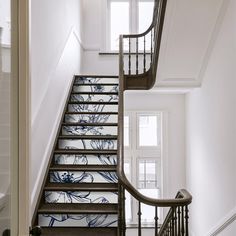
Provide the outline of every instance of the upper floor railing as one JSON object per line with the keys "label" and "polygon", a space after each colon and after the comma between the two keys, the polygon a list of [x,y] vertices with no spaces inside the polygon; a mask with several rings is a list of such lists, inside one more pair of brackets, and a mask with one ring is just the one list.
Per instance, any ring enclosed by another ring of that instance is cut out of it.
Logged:
{"label": "upper floor railing", "polygon": [[[142,232],[142,204],[153,206],[155,214],[153,221],[154,222],[155,236],[171,235],[174,236],[187,236],[189,231],[188,226],[188,206],[192,200],[191,194],[186,190],[179,190],[175,199],[156,199],[148,197],[140,193],[128,180],[124,172],[124,136],[123,132],[124,122],[124,91],[127,90],[151,89],[156,81],[157,68],[159,56],[162,32],[164,21],[167,0],[155,0],[153,20],[150,26],[145,32],[140,34],[124,35],[120,35],[119,56],[119,94],[118,141],[118,164],[117,171],[119,179],[119,231],[119,235],[125,236],[126,223],[125,220],[125,191],[128,191],[131,195],[138,203],[138,236],[141,236]],[[160,227],[160,223],[159,208],[169,208],[169,211]]]}

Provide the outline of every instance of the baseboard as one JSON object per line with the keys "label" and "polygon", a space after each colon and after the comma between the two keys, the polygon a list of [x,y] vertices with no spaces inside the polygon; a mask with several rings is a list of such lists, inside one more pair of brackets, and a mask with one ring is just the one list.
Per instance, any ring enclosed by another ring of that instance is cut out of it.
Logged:
{"label": "baseboard", "polygon": [[45,171],[47,168],[49,159],[54,143],[57,133],[60,123],[61,118],[63,114],[63,112],[67,98],[67,96],[69,92],[71,81],[68,84],[68,86],[65,90],[65,92],[63,96],[62,102],[60,106],[60,110],[58,112],[55,116],[55,121],[54,126],[52,130],[50,138],[49,137],[50,142],[48,144],[47,149],[46,147],[44,158],[43,156],[42,161],[43,159],[41,167],[39,170],[38,178],[37,179],[33,190],[31,196],[31,209],[35,209],[36,204],[39,194],[41,188],[40,187],[42,184],[43,178],[44,180]]}
{"label": "baseboard", "polygon": [[223,231],[233,223],[234,223],[235,220],[236,222],[236,207],[231,211],[216,224],[216,226],[211,229],[206,235],[207,236],[216,236]]}
{"label": "baseboard", "polygon": [[[57,66],[54,70],[51,77],[43,98],[37,110],[35,115],[33,115],[32,124],[32,129],[31,134],[38,138],[40,135],[39,127],[45,127],[41,124],[48,123],[47,119],[43,120],[40,119],[40,115],[45,107],[51,106],[47,104],[51,101],[46,100],[51,93],[52,95],[51,87],[56,85],[58,75],[61,78],[67,78],[67,81],[63,82],[65,86],[64,87],[59,96],[57,92],[58,102],[56,105],[58,107],[55,111],[53,124],[49,127],[50,131],[45,135],[44,140],[45,138],[49,141],[44,143],[40,148],[41,152],[39,157],[34,159],[31,158],[31,161],[40,158],[40,162],[38,164],[38,168],[37,173],[31,183],[31,200],[30,204],[31,212],[31,217],[32,217],[37,201],[40,191],[43,180],[55,139],[65,104],[66,100],[74,74],[81,72],[78,64],[77,66],[77,57],[73,65],[68,63],[68,57],[72,58],[71,51],[71,46],[66,46],[72,43],[77,46],[75,47],[82,50],[81,42],[79,36],[74,27],[72,27],[62,52],[57,63]],[[31,145],[34,151],[36,143]],[[64,77],[60,72],[64,71]],[[77,50],[73,50],[76,52],[72,52],[77,54]],[[32,135],[32,140],[35,140]],[[35,155],[32,152],[31,155]]]}

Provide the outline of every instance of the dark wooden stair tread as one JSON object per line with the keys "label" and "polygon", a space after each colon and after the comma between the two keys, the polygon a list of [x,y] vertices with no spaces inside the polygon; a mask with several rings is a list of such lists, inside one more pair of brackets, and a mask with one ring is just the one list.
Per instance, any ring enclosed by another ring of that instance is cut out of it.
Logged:
{"label": "dark wooden stair tread", "polygon": [[44,188],[45,191],[95,191],[108,192],[106,191],[113,192],[117,192],[118,190],[118,184],[116,183],[47,183],[47,184]]}
{"label": "dark wooden stair tread", "polygon": [[85,111],[78,112],[70,112],[68,111],[64,114],[69,115],[95,115],[93,114],[100,115],[118,115],[118,112],[83,112]]}
{"label": "dark wooden stair tread", "polygon": [[67,154],[71,155],[76,154],[93,154],[97,155],[101,154],[104,155],[108,155],[117,154],[117,150],[94,150],[90,149],[92,150],[80,149],[58,149],[54,151],[54,154]]}
{"label": "dark wooden stair tread", "polygon": [[64,126],[118,126],[118,123],[80,123],[82,122],[77,123],[73,122],[74,123],[69,122],[65,122],[61,124]]}
{"label": "dark wooden stair tread", "polygon": [[92,91],[86,92],[81,92],[83,91],[79,92],[72,92],[71,95],[118,95],[118,92],[90,92]]}
{"label": "dark wooden stair tread", "polygon": [[79,105],[82,104],[86,104],[90,105],[88,104],[101,105],[118,105],[118,102],[110,101],[70,101],[68,102],[69,106],[71,104]]}
{"label": "dark wooden stair tread", "polygon": [[51,172],[52,171],[59,171],[63,170],[68,171],[116,171],[116,165],[54,165],[50,167]]}
{"label": "dark wooden stair tread", "polygon": [[117,204],[113,204],[107,203],[108,204],[100,203],[47,203],[41,205],[38,211],[39,214],[45,214],[43,213],[52,214],[117,214],[118,205]]}
{"label": "dark wooden stair tread", "polygon": [[72,85],[74,86],[117,86],[120,84],[116,83],[77,83],[77,82]]}
{"label": "dark wooden stair tread", "polygon": [[42,227],[42,236],[85,236],[117,236],[117,227],[89,227],[91,228],[85,227]]}
{"label": "dark wooden stair tread", "polygon": [[110,140],[112,139],[116,139],[119,137],[116,135],[61,135],[57,138],[60,139],[96,139],[94,140],[103,139],[101,140],[105,139],[108,140],[106,139]]}
{"label": "dark wooden stair tread", "polygon": [[114,78],[118,79],[120,77],[117,75],[75,75],[76,80],[77,79],[82,78]]}

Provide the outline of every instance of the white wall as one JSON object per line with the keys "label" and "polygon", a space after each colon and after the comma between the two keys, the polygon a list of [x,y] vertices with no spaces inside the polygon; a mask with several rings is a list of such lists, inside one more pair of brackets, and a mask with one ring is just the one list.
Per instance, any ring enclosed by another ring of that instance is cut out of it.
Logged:
{"label": "white wall", "polygon": [[125,110],[130,111],[164,111],[167,115],[167,135],[168,139],[166,140],[165,145],[167,145],[167,152],[164,157],[165,158],[164,162],[168,165],[164,167],[164,197],[169,197],[174,198],[178,190],[186,187],[185,164],[185,95],[174,95],[160,94],[148,91],[149,92],[126,92],[125,99]]}
{"label": "white wall", "polygon": [[[235,90],[236,86],[235,78],[236,72],[235,68],[236,54],[235,46],[236,32],[236,18],[235,14],[236,8],[236,1],[230,0],[218,37],[216,41],[204,76],[202,88],[196,89],[187,96],[186,104],[187,124],[187,135],[186,139],[187,155],[187,189],[193,194],[193,202],[191,206],[190,216],[191,222],[191,229],[195,236],[204,236],[218,225],[218,221],[224,223],[222,219],[226,219],[230,211],[236,207],[236,147],[235,143],[236,137],[236,116],[235,112],[236,96]],[[232,234],[228,234],[231,236],[236,235],[236,231]]]}
{"label": "white wall", "polygon": [[82,50],[80,38],[82,22],[81,23],[82,15],[81,1],[75,0],[53,0],[49,1],[45,0],[32,0],[31,11],[31,113],[32,117],[31,144],[31,169],[30,190],[32,194],[31,200],[32,210],[33,212],[41,185],[48,160],[51,152],[57,129],[68,91],[71,82],[74,74],[80,73],[81,64]]}
{"label": "white wall", "polygon": [[99,52],[105,50],[105,40],[104,36],[106,28],[106,12],[103,10],[106,10],[105,6],[106,1],[102,0],[83,0],[83,10],[84,16],[83,21],[84,23],[83,34],[84,56],[83,60],[82,69],[83,74],[90,74],[117,75],[119,67],[118,66],[118,56],[110,55],[109,56],[99,55]]}

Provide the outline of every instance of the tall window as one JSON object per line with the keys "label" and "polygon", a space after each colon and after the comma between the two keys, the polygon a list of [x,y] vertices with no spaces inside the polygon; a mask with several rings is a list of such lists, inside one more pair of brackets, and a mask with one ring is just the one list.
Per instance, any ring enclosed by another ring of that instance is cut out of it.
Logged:
{"label": "tall window", "polygon": [[[138,190],[143,194],[150,197],[157,198],[161,197],[162,169],[161,170],[162,163],[161,159],[162,135],[162,112],[127,112],[124,118],[124,129],[125,151],[125,172],[127,177]],[[126,217],[127,223],[133,224],[137,224],[137,217],[138,203],[126,192],[126,211],[127,209]],[[152,224],[154,219],[155,213],[155,208],[142,203],[142,224]],[[159,219],[160,217],[160,211],[159,213]]]}
{"label": "tall window", "polygon": [[[109,25],[107,34],[109,34],[107,38],[108,42],[107,48],[108,50],[117,51],[119,48],[119,35],[121,34],[140,33],[145,31],[150,25],[152,21],[153,12],[154,0],[108,0],[108,19]],[[125,44],[124,47],[126,49],[128,45]],[[148,49],[148,44],[147,47]]]}

